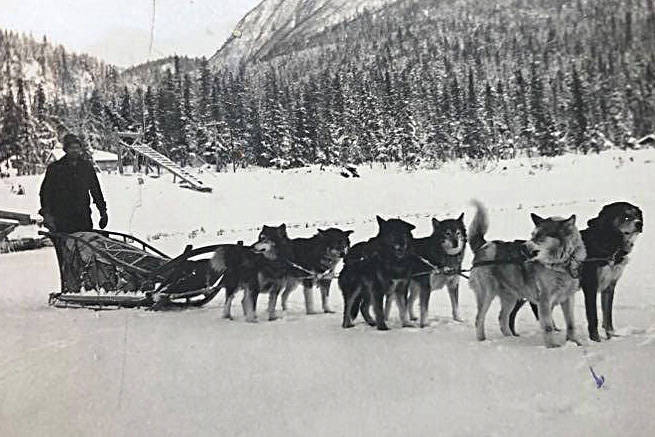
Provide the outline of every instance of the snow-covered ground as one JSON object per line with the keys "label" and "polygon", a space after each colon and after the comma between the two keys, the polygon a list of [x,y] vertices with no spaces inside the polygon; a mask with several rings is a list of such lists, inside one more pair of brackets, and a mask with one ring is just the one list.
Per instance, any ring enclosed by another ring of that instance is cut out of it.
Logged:
{"label": "snow-covered ground", "polygon": [[[333,170],[305,169],[282,172],[257,169],[230,174],[201,174],[214,189],[211,195],[174,187],[168,177],[157,178],[102,174],[101,179],[108,202],[111,229],[131,232],[175,256],[187,244],[200,245],[255,239],[258,225],[288,223],[291,236],[309,236],[318,227],[336,226],[354,230],[353,242],[368,238],[376,231],[375,215],[402,217],[416,224],[415,237],[429,233],[431,215],[440,218],[472,213],[468,200],[475,196],[491,208],[490,238],[526,238],[531,230],[530,211],[544,216],[577,214],[581,226],[610,201],[626,200],[642,207],[646,224],[615,298],[615,325],[621,337],[600,343],[546,350],[530,311],[524,310],[516,321],[522,337],[505,339],[497,328],[497,302],[487,317],[488,342],[476,342],[474,332],[475,300],[464,280],[460,292],[465,323],[452,322],[446,292],[440,291],[431,302],[432,327],[424,329],[400,329],[397,322],[385,333],[361,325],[347,332],[340,327],[341,314],[305,316],[301,292],[293,293],[289,312],[281,321],[247,324],[241,315],[234,321],[221,320],[222,295],[204,309],[158,314],[135,309],[102,312],[48,308],[46,295],[59,287],[56,260],[52,248],[0,256],[0,435],[351,435],[625,435],[654,435],[655,385],[652,363],[655,357],[655,281],[651,258],[655,240],[649,218],[655,216],[655,149],[547,159],[506,161],[482,172],[465,171],[459,164],[415,172],[360,168],[361,179],[345,179]],[[38,176],[0,180],[0,209],[38,211]],[[587,338],[581,292],[575,312],[579,331]],[[605,388],[597,390],[588,366],[607,379]],[[343,301],[334,283],[330,303],[340,312]],[[27,196],[10,194],[11,183],[24,185]],[[560,310],[555,319],[563,326]],[[24,235],[37,230],[22,228]]]}

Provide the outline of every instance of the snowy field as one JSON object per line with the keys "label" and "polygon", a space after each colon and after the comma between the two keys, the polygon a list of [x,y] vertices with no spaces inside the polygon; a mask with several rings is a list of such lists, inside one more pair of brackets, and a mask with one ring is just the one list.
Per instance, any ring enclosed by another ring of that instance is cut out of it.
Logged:
{"label": "snowy field", "polygon": [[[490,238],[512,239],[529,237],[532,211],[544,216],[577,214],[581,226],[605,204],[619,199],[638,204],[645,214],[645,228],[617,290],[614,325],[621,336],[610,341],[547,350],[530,311],[525,309],[516,321],[521,338],[502,338],[497,321],[497,301],[487,316],[488,341],[479,343],[474,334],[475,299],[463,280],[459,298],[465,323],[453,323],[445,290],[432,297],[430,312],[432,325],[425,329],[400,329],[395,313],[390,332],[379,332],[360,323],[351,331],[340,328],[341,314],[305,316],[301,291],[292,294],[289,312],[279,321],[265,322],[265,296],[260,301],[260,324],[248,324],[238,311],[236,321],[221,320],[222,294],[204,309],[154,314],[141,310],[94,311],[48,308],[47,295],[58,288],[58,272],[53,248],[0,256],[0,436],[45,435],[203,435],[374,436],[401,435],[504,436],[508,435],[637,436],[655,435],[655,273],[652,269],[655,241],[650,218],[655,216],[655,150],[505,162],[476,173],[452,164],[438,170],[407,171],[360,168],[361,179],[345,179],[335,170],[304,169],[282,172],[257,169],[231,174],[201,174],[204,181],[215,188],[211,195],[174,187],[170,179],[130,176],[100,175],[109,207],[109,229],[133,233],[174,256],[188,244],[196,246],[241,240],[252,242],[262,224],[288,223],[290,236],[308,236],[318,227],[334,226],[354,230],[352,242],[369,238],[376,232],[375,215],[403,218],[417,225],[415,236],[428,235],[431,217],[446,218],[465,212],[467,224],[473,214],[468,199],[479,198],[490,208]],[[0,180],[0,209],[35,212],[38,208],[39,176]],[[580,334],[587,339],[582,293],[577,294],[576,321]],[[334,283],[330,303],[340,313],[343,299]],[[604,389],[597,389],[588,366],[607,379]],[[27,196],[10,194],[11,183],[24,185]],[[561,311],[555,310],[556,321],[563,326]],[[22,234],[35,233],[36,229],[24,228]]]}

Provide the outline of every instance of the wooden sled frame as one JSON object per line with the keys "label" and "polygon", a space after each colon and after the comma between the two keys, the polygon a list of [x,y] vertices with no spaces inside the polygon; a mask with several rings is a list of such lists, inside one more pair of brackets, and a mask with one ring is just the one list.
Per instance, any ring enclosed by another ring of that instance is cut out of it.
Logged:
{"label": "wooden sled frame", "polygon": [[182,254],[173,258],[149,244],[131,235],[113,231],[93,230],[87,237],[97,234],[98,238],[91,242],[79,235],[51,232],[39,232],[52,240],[55,247],[60,271],[61,285],[60,293],[50,293],[49,304],[56,307],[77,307],[101,309],[143,307],[156,310],[202,306],[214,298],[220,289],[220,277],[211,284],[207,284],[206,275],[209,259],[195,260],[191,259],[212,252],[222,245],[212,245],[194,249],[188,245]]}

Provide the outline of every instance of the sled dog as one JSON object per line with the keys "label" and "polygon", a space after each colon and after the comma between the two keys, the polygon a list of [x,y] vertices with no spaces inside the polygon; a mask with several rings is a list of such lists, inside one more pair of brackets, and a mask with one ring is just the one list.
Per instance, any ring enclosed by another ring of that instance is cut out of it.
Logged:
{"label": "sled dog", "polygon": [[[450,297],[453,320],[462,321],[459,310],[459,282],[460,276],[456,273],[461,271],[467,240],[467,235],[463,212],[457,219],[449,219],[441,221],[433,218],[432,223],[433,232],[429,237],[414,239],[412,246],[414,255],[418,258],[417,266],[413,270],[409,286],[409,298],[408,307],[410,321],[418,320],[414,312],[414,303],[419,298],[420,314],[420,327],[428,326],[427,318],[430,295],[432,290],[439,290],[446,286]],[[388,319],[391,300],[389,299],[385,308],[385,312]]]}
{"label": "sled dog", "polygon": [[335,269],[340,260],[345,256],[350,246],[349,236],[354,231],[344,231],[334,228],[324,230],[319,229],[316,235],[309,238],[295,238],[290,240],[290,265],[285,288],[282,294],[282,309],[287,311],[287,300],[290,293],[301,284],[303,285],[305,304],[307,314],[315,314],[313,299],[313,289],[317,284],[321,292],[322,308],[324,313],[332,313],[329,304],[329,291]]}
{"label": "sled dog", "polygon": [[210,271],[209,276],[213,277],[222,275],[220,286],[226,288],[226,300],[223,314],[224,318],[231,318],[231,304],[237,292],[242,289],[244,290],[242,305],[247,322],[257,322],[256,309],[257,298],[260,293],[269,293],[268,312],[270,321],[277,318],[275,309],[278,295],[286,282],[287,262],[290,250],[285,225],[272,227],[264,225],[255,244],[249,247],[235,245],[220,247],[215,253],[210,262]]}
{"label": "sled dog", "polygon": [[477,211],[469,229],[469,242],[474,253],[473,267],[470,278],[470,285],[475,294],[477,302],[477,313],[475,323],[477,339],[481,341],[486,339],[484,324],[486,314],[493,299],[497,296],[501,298],[501,309],[499,319],[501,332],[506,336],[512,335],[509,325],[510,312],[520,299],[526,299],[538,306],[545,345],[549,347],[561,346],[555,341],[552,314],[553,307],[558,304],[562,307],[566,323],[566,339],[581,344],[575,332],[574,315],[574,294],[580,286],[579,271],[586,256],[586,251],[580,234],[575,224],[576,218],[574,214],[568,219],[553,217],[544,219],[535,214],[530,215],[535,226],[530,240],[509,242],[503,241],[486,241],[485,237],[489,224],[487,211],[481,203],[474,201]]}
{"label": "sled dog", "polygon": [[[403,326],[413,326],[407,318],[406,306],[408,286],[413,265],[417,262],[412,253],[412,231],[415,227],[411,224],[399,219],[385,220],[378,216],[377,220],[379,228],[378,235],[370,240],[354,245],[344,259],[344,267],[340,274],[338,282],[344,298],[343,328],[353,327],[353,320],[360,310],[366,322],[380,330],[387,330],[384,312],[384,299],[394,295],[399,305]],[[375,314],[375,320],[370,316],[369,309],[372,302]]]}

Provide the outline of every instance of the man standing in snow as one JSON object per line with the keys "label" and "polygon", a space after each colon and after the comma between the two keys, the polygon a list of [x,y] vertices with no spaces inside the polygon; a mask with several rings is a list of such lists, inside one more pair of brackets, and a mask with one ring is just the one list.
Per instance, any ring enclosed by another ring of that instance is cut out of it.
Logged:
{"label": "man standing in snow", "polygon": [[78,137],[72,134],[66,134],[63,140],[65,156],[49,165],[40,190],[41,208],[40,213],[44,218],[44,224],[50,231],[69,233],[93,230],[90,206],[90,193],[100,213],[99,227],[103,229],[107,226],[108,218],[106,211],[106,205],[95,170],[90,159],[87,159],[87,151]]}

